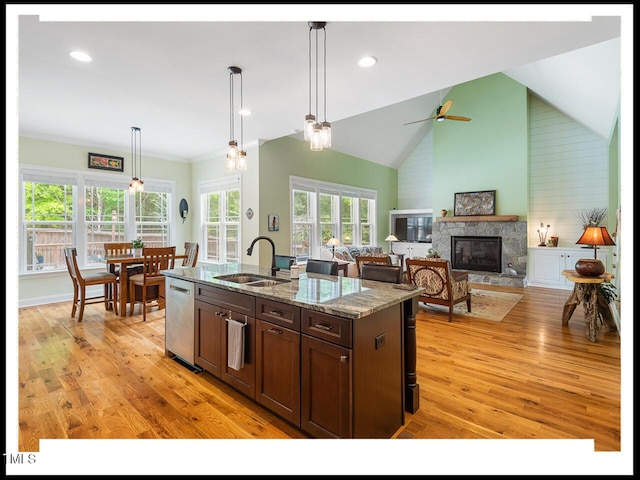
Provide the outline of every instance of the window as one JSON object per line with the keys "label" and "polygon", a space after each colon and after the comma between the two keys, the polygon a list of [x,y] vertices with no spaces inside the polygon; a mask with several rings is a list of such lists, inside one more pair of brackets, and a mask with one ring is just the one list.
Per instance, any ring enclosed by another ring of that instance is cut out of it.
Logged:
{"label": "window", "polygon": [[127,241],[140,236],[146,244],[162,246],[170,244],[168,207],[173,189],[172,183],[145,179],[145,191],[130,197],[128,191],[129,178],[115,178],[109,174],[85,174],[81,172],[28,167],[21,168],[23,218],[20,236],[20,273],[66,270],[64,247],[75,246],[78,251],[78,260],[81,268],[102,266],[103,244],[107,242]]}
{"label": "window", "polygon": [[237,174],[211,182],[205,182],[199,186],[203,227],[202,255],[205,260],[218,263],[239,263],[241,259],[240,249],[241,241],[241,204],[240,178]]}
{"label": "window", "polygon": [[298,257],[319,257],[321,250],[333,235],[344,245],[371,245],[375,235],[376,202],[377,193],[372,190],[296,177],[290,177],[291,195],[292,254]]}

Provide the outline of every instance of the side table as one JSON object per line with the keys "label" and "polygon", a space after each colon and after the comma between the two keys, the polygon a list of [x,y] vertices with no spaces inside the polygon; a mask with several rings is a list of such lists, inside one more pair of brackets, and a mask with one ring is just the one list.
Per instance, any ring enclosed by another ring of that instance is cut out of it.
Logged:
{"label": "side table", "polygon": [[615,276],[610,273],[605,273],[601,275],[592,277],[579,275],[575,270],[563,270],[561,274],[574,283],[574,290],[563,307],[562,324],[567,325],[578,304],[582,303],[584,311],[587,337],[594,343],[597,339],[599,328],[599,317],[601,316],[609,329],[618,330],[609,308],[608,302],[599,290],[598,285],[602,283],[608,282]]}

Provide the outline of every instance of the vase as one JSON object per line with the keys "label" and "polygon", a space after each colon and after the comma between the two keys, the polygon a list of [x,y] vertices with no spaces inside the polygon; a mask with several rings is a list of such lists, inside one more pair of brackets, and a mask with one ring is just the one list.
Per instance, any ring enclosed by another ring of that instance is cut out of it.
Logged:
{"label": "vase", "polygon": [[444,209],[442,210],[441,211],[442,217],[446,217],[447,215],[447,211],[448,210]]}
{"label": "vase", "polygon": [[142,256],[142,248],[134,248],[133,250],[135,258],[136,257]]}
{"label": "vase", "polygon": [[596,259],[579,259],[575,265],[575,269],[577,273],[583,276],[597,276],[602,275],[605,271],[604,264],[600,260]]}

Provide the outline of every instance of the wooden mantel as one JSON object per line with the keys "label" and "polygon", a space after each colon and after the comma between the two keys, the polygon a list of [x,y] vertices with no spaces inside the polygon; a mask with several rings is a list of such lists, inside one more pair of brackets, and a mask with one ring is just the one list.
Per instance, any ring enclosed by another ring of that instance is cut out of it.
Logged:
{"label": "wooden mantel", "polygon": [[463,216],[441,217],[437,217],[436,220],[438,222],[513,222],[518,221],[518,215],[479,215],[477,216]]}

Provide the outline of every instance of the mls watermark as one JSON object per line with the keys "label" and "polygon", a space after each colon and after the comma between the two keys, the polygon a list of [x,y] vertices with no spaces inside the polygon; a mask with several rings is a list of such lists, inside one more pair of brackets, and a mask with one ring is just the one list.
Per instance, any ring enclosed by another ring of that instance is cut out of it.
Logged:
{"label": "mls watermark", "polygon": [[19,453],[13,454],[9,453],[3,453],[4,459],[4,465],[23,464],[32,464],[36,463],[36,453]]}

